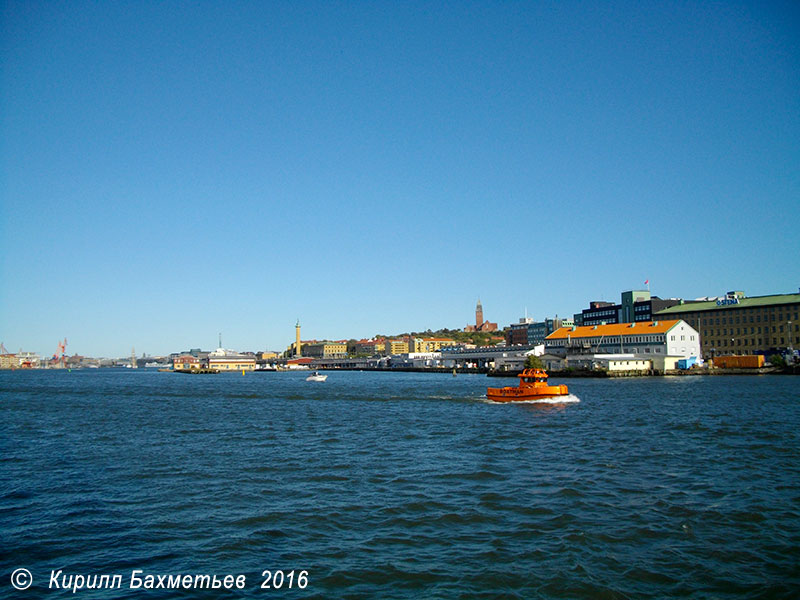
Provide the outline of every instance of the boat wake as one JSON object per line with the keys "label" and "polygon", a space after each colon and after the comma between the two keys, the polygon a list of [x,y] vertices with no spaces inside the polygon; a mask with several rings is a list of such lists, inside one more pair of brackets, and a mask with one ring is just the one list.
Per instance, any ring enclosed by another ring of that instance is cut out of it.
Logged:
{"label": "boat wake", "polygon": [[516,400],[509,402],[497,402],[483,396],[483,401],[489,404],[498,405],[521,404],[540,404],[557,405],[580,402],[579,398],[573,394],[568,394],[563,396],[539,398],[537,399]]}

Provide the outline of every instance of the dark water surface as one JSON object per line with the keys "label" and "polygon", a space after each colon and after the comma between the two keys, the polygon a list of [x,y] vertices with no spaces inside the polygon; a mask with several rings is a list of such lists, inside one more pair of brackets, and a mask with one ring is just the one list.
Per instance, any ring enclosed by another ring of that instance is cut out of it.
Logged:
{"label": "dark water surface", "polygon": [[[218,592],[127,589],[132,569],[154,574],[245,574],[248,587],[226,596],[321,598],[800,598],[800,380],[796,377],[701,377],[563,381],[580,401],[562,404],[489,404],[483,397],[486,387],[499,382],[475,375],[331,372],[326,383],[307,383],[301,373],[194,376],[146,371],[0,371],[0,597],[44,597],[145,598],[223,596]],[[49,572],[60,569],[66,574],[123,574],[121,590],[48,591]],[[308,571],[306,589],[260,590],[263,570]],[[14,592],[8,578],[19,566],[31,570],[35,583],[26,592]]]}

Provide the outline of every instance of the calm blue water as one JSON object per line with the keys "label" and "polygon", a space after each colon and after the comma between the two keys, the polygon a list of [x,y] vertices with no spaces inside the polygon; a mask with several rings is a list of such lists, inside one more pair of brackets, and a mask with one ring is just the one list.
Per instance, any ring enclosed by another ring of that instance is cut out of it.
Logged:
{"label": "calm blue water", "polygon": [[[242,597],[343,598],[794,598],[800,595],[800,383],[797,377],[702,377],[564,381],[579,401],[565,404],[490,404],[482,398],[487,386],[514,383],[475,375],[331,372],[326,383],[307,383],[300,373],[195,376],[145,371],[0,371],[0,597],[73,597],[72,592],[46,590],[51,569],[77,574],[124,574],[124,589],[77,592],[96,598],[214,596],[218,593],[126,589],[133,568],[153,574],[246,574],[247,589],[231,594]],[[260,590],[263,570],[308,571],[306,589]],[[26,566],[35,578],[32,589],[16,593],[8,582],[11,571]]]}

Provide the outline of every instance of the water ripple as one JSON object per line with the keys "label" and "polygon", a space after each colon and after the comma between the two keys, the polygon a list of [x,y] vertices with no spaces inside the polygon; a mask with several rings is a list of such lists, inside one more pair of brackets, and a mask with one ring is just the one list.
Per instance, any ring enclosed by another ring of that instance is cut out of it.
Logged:
{"label": "water ripple", "polygon": [[246,573],[249,584],[242,597],[263,597],[257,586],[262,569],[308,569],[310,584],[297,598],[666,598],[791,598],[800,587],[800,396],[795,378],[753,377],[568,381],[573,402],[498,404],[485,401],[486,377],[420,374],[331,372],[325,385],[307,385],[300,373],[276,373],[192,378],[163,373],[102,371],[0,373],[0,522],[7,548],[0,556],[3,573],[23,564],[43,581],[51,568],[72,568],[76,572],[120,572],[138,567],[154,573]]}

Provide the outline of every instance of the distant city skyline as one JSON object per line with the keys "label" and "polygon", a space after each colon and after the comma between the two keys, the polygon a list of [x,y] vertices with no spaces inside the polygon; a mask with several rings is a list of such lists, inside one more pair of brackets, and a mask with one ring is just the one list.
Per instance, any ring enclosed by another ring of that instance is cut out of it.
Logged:
{"label": "distant city skyline", "polygon": [[[164,356],[197,348],[203,350],[209,350],[219,348],[233,348],[238,351],[262,352],[267,351],[282,352],[296,343],[297,338],[283,346],[253,347],[239,347],[234,345],[224,344],[222,334],[218,331],[216,344],[208,345],[204,343],[190,344],[180,348],[172,348],[158,352],[144,350],[135,353],[138,358]],[[379,331],[365,336],[355,336],[347,334],[340,336],[319,337],[302,335],[303,343],[326,341],[349,340],[367,340],[385,336],[403,336],[414,332],[418,333],[428,330],[437,331],[443,329],[448,329],[454,331],[475,331],[474,327],[460,327],[437,326],[422,329],[413,327],[402,331]],[[564,314],[543,315],[539,317],[531,317],[528,312],[506,323],[500,323],[498,330],[490,330],[495,336],[504,337],[504,329],[525,320],[532,321],[544,321],[555,317],[559,319],[567,319],[571,321],[587,306],[583,306],[574,313]],[[133,347],[127,354],[95,354],[83,352],[65,352],[67,339],[57,341],[57,351],[52,353],[46,351],[42,352],[35,350],[43,359],[56,354],[67,356],[78,354],[99,358],[123,358],[130,357],[131,353],[136,351]],[[702,300],[715,297],[724,299],[733,289],[721,294],[701,296],[694,298],[682,298],[682,300]],[[299,319],[293,327],[297,336],[300,323]],[[616,305],[616,301],[610,299],[598,301]],[[30,352],[31,348],[21,346],[20,351]],[[599,300],[594,298],[585,302],[586,305]],[[18,352],[13,347],[5,347],[10,352]],[[624,291],[641,291],[639,287]],[[787,292],[791,294],[800,293],[800,289],[796,292]],[[758,295],[747,295],[753,297]]]}
{"label": "distant city skyline", "polygon": [[800,209],[800,10],[795,2],[724,4],[613,3],[301,4],[246,2],[233,3],[3,3],[0,36],[0,339],[8,349],[52,354],[66,336],[68,354],[127,357],[132,347],[152,355],[215,344],[221,331],[226,347],[248,350],[285,349],[294,339],[297,316],[309,338],[336,339],[445,327],[456,330],[473,321],[476,298],[481,299],[486,319],[503,327],[527,313],[534,318],[573,316],[593,300],[617,301],[621,291],[640,289],[648,279],[653,295],[691,299],[743,289],[749,296],[797,292]]}

